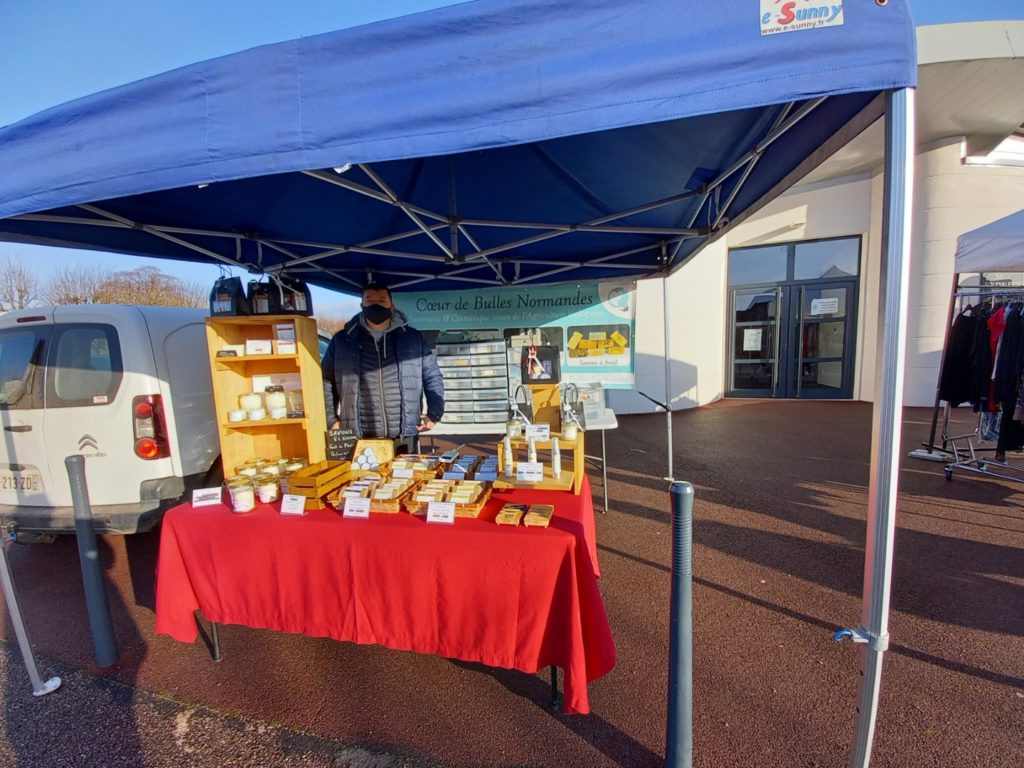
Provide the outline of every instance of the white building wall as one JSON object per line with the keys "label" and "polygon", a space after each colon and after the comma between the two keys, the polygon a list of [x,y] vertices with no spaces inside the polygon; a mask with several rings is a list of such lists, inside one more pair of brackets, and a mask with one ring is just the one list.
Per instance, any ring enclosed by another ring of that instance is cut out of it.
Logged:
{"label": "white building wall", "polygon": [[[956,240],[959,235],[1024,208],[1024,168],[966,165],[961,162],[961,140],[951,139],[925,148],[916,158],[914,219],[909,294],[905,405],[928,406],[933,404],[945,330],[953,275]],[[869,388],[861,399],[870,400],[873,392]]]}
{"label": "white building wall", "polygon": [[[862,236],[862,247],[853,399],[873,401],[878,327],[883,178],[880,172],[871,177],[815,184],[783,195],[702,252],[670,278],[673,409],[688,408],[712,402],[724,396],[728,358],[728,321],[727,256],[729,248],[846,236]],[[1024,207],[1024,168],[965,165],[961,162],[961,139],[954,138],[926,148],[917,156],[908,315],[905,405],[932,406],[945,330],[956,237]],[[637,338],[637,389],[659,400],[664,400],[663,325],[661,280],[649,280],[638,283]],[[659,409],[634,392],[610,392],[609,403],[620,413],[652,412]]]}

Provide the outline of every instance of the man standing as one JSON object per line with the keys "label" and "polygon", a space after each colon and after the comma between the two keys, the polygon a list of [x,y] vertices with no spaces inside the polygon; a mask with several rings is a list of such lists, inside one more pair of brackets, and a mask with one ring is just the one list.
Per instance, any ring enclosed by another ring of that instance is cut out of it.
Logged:
{"label": "man standing", "polygon": [[[364,287],[361,312],[349,321],[332,339],[322,361],[322,368],[328,429],[352,428],[358,437],[389,438],[409,437],[431,429],[444,414],[444,391],[443,380],[435,358],[423,336],[409,325],[406,316],[394,307],[390,290],[382,284],[372,283]],[[426,414],[421,412],[425,394]]]}

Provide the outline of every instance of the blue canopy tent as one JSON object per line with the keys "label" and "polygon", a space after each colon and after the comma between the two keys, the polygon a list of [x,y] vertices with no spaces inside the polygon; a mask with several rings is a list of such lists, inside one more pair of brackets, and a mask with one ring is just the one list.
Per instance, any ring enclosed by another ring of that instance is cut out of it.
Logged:
{"label": "blue canopy tent", "polygon": [[876,406],[863,629],[865,675],[854,765],[867,763],[886,639],[904,332],[898,309],[906,289],[907,206],[912,158],[912,89],[916,76],[914,33],[905,0],[841,2],[610,0],[480,0],[412,16],[259,48],[190,66],[55,107],[0,130],[0,239],[228,264],[271,273],[285,271],[327,288],[355,293],[370,273],[401,291],[669,275],[712,239],[768,202],[875,120],[888,114],[885,334]]}

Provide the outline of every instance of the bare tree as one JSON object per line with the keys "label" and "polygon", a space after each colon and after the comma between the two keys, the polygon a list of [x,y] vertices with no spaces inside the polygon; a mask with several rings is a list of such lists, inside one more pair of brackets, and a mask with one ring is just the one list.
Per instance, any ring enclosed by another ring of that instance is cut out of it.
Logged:
{"label": "bare tree", "polygon": [[337,316],[320,316],[316,318],[318,330],[331,336],[343,329],[348,320]]}
{"label": "bare tree", "polygon": [[6,311],[25,308],[39,301],[40,295],[40,289],[38,277],[27,268],[20,259],[5,257],[0,262],[0,310]]}
{"label": "bare tree", "polygon": [[147,266],[131,270],[114,272],[97,288],[96,301],[100,303],[121,304],[199,307],[205,303],[200,297],[201,288],[196,284],[186,284],[178,278],[163,272],[155,267]]}
{"label": "bare tree", "polygon": [[196,281],[190,281],[181,283],[181,297],[182,301],[181,306],[199,308],[203,308],[209,306],[209,300],[210,288]]}
{"label": "bare tree", "polygon": [[100,266],[83,264],[58,268],[46,283],[42,293],[45,304],[54,305],[83,304],[97,303],[96,295],[100,285],[111,277],[111,270]]}

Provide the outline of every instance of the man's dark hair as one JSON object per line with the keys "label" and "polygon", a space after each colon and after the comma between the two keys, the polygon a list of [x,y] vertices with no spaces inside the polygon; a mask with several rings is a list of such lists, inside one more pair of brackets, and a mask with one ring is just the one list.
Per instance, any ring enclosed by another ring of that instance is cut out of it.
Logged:
{"label": "man's dark hair", "polygon": [[390,288],[385,284],[377,282],[368,282],[363,287],[363,294],[367,291],[386,291],[390,300],[393,300]]}

